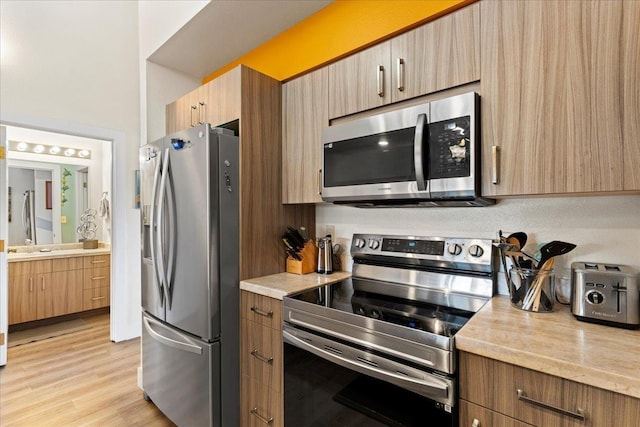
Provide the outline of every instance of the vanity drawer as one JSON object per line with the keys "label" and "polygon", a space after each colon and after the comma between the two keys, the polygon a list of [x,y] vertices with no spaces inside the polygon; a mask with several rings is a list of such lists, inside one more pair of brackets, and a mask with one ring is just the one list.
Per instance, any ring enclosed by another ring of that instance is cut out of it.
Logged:
{"label": "vanity drawer", "polygon": [[96,267],[83,270],[83,289],[90,289],[108,286],[110,285],[110,266],[104,267]]}
{"label": "vanity drawer", "polygon": [[60,258],[52,259],[52,272],[59,272],[77,270],[83,269],[83,257],[71,257],[69,258]]}
{"label": "vanity drawer", "polygon": [[83,268],[87,269],[88,268],[101,267],[110,266],[110,254],[105,255],[101,255],[89,256],[84,257]]}
{"label": "vanity drawer", "polygon": [[246,291],[241,291],[241,317],[248,319],[262,325],[281,330],[282,320],[282,301],[277,299],[272,298]]}
{"label": "vanity drawer", "polygon": [[110,286],[91,289],[85,289],[83,292],[83,310],[88,310],[106,307],[110,305]]}

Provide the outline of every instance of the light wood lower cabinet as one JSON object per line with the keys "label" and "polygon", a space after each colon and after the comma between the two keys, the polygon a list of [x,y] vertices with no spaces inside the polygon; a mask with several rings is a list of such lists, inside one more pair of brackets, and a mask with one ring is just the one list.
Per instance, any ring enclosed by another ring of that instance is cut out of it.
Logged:
{"label": "light wood lower cabinet", "polygon": [[10,325],[49,318],[101,307],[109,306],[110,275],[109,270],[109,255],[85,256],[42,260],[14,262],[9,263],[9,303],[8,312]]}
{"label": "light wood lower cabinet", "polygon": [[[511,418],[517,421],[540,427],[606,427],[614,425],[618,427],[636,427],[640,417],[640,400],[631,397],[575,382],[469,353],[461,352],[459,369],[460,387],[460,397],[464,403],[460,420],[471,421],[469,425],[461,422],[460,426],[471,425],[475,418],[488,416],[476,407],[491,411],[496,414]],[[470,406],[466,403],[471,403],[477,406]]]}
{"label": "light wood lower cabinet", "polygon": [[284,426],[283,375],[283,348],[281,328],[282,311],[281,307],[282,301],[245,291],[241,291],[241,399],[241,426]]}
{"label": "light wood lower cabinet", "polygon": [[459,403],[460,416],[459,423],[459,427],[531,427],[531,424],[521,422],[515,419],[498,413],[467,401],[465,400],[460,400]]}

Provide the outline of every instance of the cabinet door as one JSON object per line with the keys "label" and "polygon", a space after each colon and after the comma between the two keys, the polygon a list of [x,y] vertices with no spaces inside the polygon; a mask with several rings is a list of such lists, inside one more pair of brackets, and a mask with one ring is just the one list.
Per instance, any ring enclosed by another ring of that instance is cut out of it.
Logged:
{"label": "cabinet door", "polygon": [[209,82],[201,88],[201,97],[206,104],[203,116],[205,122],[210,123],[212,127],[220,126],[240,118],[240,105],[241,91],[240,89],[241,67],[237,67],[232,70],[224,74]]}
{"label": "cabinet door", "polygon": [[283,366],[282,345],[282,334],[280,330],[267,327],[245,319],[241,319],[241,367],[242,373],[278,392],[282,392],[282,370]]}
{"label": "cabinet door", "polygon": [[283,203],[322,203],[320,192],[320,178],[322,142],[321,135],[323,128],[329,125],[328,110],[328,70],[326,67],[283,84]]}
{"label": "cabinet door", "polygon": [[241,411],[240,418],[242,427],[264,427],[265,425],[282,427],[284,424],[283,397],[281,393],[277,392],[245,375],[242,375],[241,391]]}
{"label": "cabinet door", "polygon": [[[606,1],[573,2],[557,1],[491,1],[481,3],[482,52],[481,59],[483,150],[483,195],[517,195],[614,191],[638,189],[640,178],[638,170],[640,107],[640,68],[637,23],[640,16],[640,2]],[[499,184],[492,184],[492,146],[500,146]]]}
{"label": "cabinet door", "polygon": [[199,121],[203,116],[199,116],[199,111],[201,99],[201,89],[197,88],[173,102],[169,104],[165,107],[166,129],[166,133],[169,134],[191,127],[197,126]]}
{"label": "cabinet door", "polygon": [[33,275],[15,274],[9,276],[8,302],[8,324],[10,325],[35,320],[37,319],[37,293],[35,279]]}
{"label": "cabinet door", "polygon": [[52,281],[52,273],[44,273],[35,275],[35,281],[37,297],[37,320],[48,318],[54,316],[54,301],[55,287]]}
{"label": "cabinet door", "polygon": [[461,399],[459,402],[460,417],[459,422],[459,427],[531,427],[531,425],[503,415]]}
{"label": "cabinet door", "polygon": [[393,102],[399,101],[480,80],[480,4],[476,3],[396,37],[391,40],[392,80],[390,89]]}
{"label": "cabinet door", "polygon": [[329,65],[329,118],[335,118],[385,105],[391,101],[391,42],[387,41],[355,54]]}
{"label": "cabinet door", "polygon": [[83,311],[83,270],[71,270],[69,271],[62,271],[51,273],[51,289],[50,296],[52,299],[52,316],[58,316]]}

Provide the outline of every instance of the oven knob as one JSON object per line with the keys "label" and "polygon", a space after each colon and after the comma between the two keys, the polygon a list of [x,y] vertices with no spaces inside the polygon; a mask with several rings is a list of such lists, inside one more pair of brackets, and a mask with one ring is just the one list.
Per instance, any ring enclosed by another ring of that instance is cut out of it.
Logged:
{"label": "oven knob", "polygon": [[379,246],[379,242],[378,240],[370,239],[369,242],[369,248],[376,250]]}
{"label": "oven knob", "polygon": [[380,319],[382,316],[380,312],[378,310],[374,309],[371,312],[371,317],[375,319]]}
{"label": "oven knob", "polygon": [[469,249],[469,255],[473,257],[480,257],[483,255],[484,251],[482,247],[478,245],[471,245]]}
{"label": "oven knob", "polygon": [[358,248],[363,248],[365,245],[365,241],[363,239],[357,238],[356,238],[354,242],[354,246]]}
{"label": "oven knob", "polygon": [[461,254],[462,250],[462,248],[459,244],[453,243],[448,246],[448,253],[455,256]]}

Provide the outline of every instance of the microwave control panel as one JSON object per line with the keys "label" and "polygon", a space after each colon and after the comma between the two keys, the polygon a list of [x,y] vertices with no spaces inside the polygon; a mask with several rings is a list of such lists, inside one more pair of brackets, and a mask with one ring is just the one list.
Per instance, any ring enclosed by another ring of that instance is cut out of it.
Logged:
{"label": "microwave control panel", "polygon": [[472,148],[471,137],[471,116],[464,116],[456,118],[429,124],[429,178],[433,179],[467,177],[471,175],[471,152]]}

